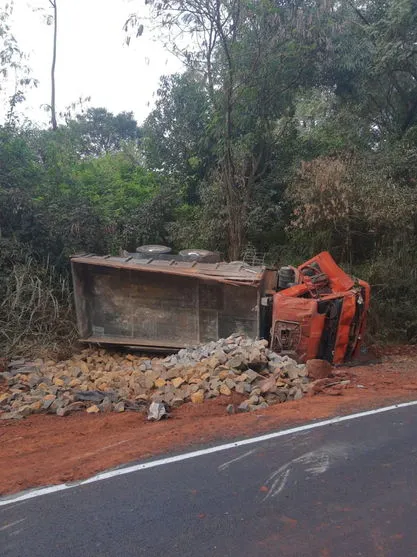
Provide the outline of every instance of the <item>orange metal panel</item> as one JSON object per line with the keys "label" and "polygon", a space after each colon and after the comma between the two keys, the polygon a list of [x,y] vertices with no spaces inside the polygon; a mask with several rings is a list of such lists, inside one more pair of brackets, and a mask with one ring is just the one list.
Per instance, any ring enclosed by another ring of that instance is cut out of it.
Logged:
{"label": "orange metal panel", "polygon": [[333,363],[340,364],[344,362],[346,352],[349,342],[349,338],[352,322],[355,316],[356,308],[356,296],[354,292],[350,292],[343,295],[343,301],[342,310],[339,321],[334,352]]}
{"label": "orange metal panel", "polygon": [[335,292],[342,292],[350,290],[354,285],[353,279],[342,270],[336,263],[328,251],[320,253],[297,268],[301,271],[305,268],[310,266],[314,263],[317,263],[323,273],[324,273],[329,277],[331,289]]}
{"label": "orange metal panel", "polygon": [[288,297],[279,293],[274,296],[273,311],[273,323],[271,335],[272,337],[273,348],[282,351],[286,351],[296,353],[298,362],[303,362],[316,357],[318,352],[325,321],[325,316],[318,313],[317,306],[317,300],[312,299]]}

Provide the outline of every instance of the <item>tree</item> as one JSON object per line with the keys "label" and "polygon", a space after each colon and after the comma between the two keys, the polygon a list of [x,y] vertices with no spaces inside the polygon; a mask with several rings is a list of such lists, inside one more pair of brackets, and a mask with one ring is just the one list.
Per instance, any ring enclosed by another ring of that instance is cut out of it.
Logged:
{"label": "tree", "polygon": [[53,11],[53,44],[53,50],[51,70],[51,121],[52,129],[56,132],[58,125],[57,126],[56,110],[56,89],[55,72],[56,66],[57,44],[57,0],[48,0],[51,6]]}
{"label": "tree", "polygon": [[143,129],[144,138],[143,146],[148,166],[152,169],[163,173],[171,182],[176,184],[178,193],[183,194],[183,200],[192,204],[197,203],[199,197],[198,188],[202,181],[206,180],[214,165],[214,140],[210,128],[211,119],[213,115],[206,89],[200,75],[192,71],[188,71],[184,73],[162,77],[159,88],[157,92],[158,96],[155,107],[145,121]]}
{"label": "tree", "polygon": [[417,53],[415,46],[417,39],[417,3],[413,0],[388,0],[383,2],[376,0],[365,1],[351,0],[340,3],[335,3],[327,21],[323,22],[320,32],[322,36],[326,35],[328,43],[328,55],[320,61],[320,82],[334,89],[337,100],[344,106],[348,106],[351,112],[361,117],[373,131],[373,147],[378,146],[389,137],[403,137],[417,121]]}
{"label": "tree", "polygon": [[116,115],[112,114],[106,108],[88,108],[85,113],[79,114],[74,118],[68,120],[66,126],[62,128],[68,132],[77,145],[79,155],[96,157],[109,153],[120,151],[126,142],[131,142],[138,143],[141,136],[141,131],[137,124],[132,112],[122,112]]}
{"label": "tree", "polygon": [[[248,219],[256,189],[270,171],[270,161],[276,137],[276,121],[291,109],[294,92],[311,77],[314,56],[321,47],[310,32],[311,22],[317,7],[314,2],[306,7],[303,2],[287,0],[278,6],[272,2],[253,3],[246,0],[231,0],[221,3],[216,0],[173,0],[163,3],[151,2],[152,16],[162,29],[168,29],[168,42],[171,48],[191,70],[200,74],[210,105],[210,132],[216,146],[215,152],[217,163],[213,171],[212,180],[217,181],[221,189],[226,210],[230,257],[234,259],[239,257],[246,240]],[[129,24],[138,26],[139,20],[132,17]]]}
{"label": "tree", "polygon": [[5,103],[8,107],[6,117],[6,121],[9,126],[17,123],[17,117],[15,112],[16,106],[25,99],[25,90],[30,86],[36,86],[37,81],[31,77],[26,55],[21,51],[10,27],[10,21],[13,11],[13,2],[5,4],[0,10],[0,94],[6,97]]}

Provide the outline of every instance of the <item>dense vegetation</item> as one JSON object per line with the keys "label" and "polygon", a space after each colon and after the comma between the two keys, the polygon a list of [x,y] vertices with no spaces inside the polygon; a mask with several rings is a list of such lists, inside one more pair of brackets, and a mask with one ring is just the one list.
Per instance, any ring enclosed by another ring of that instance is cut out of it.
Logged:
{"label": "dense vegetation", "polygon": [[[184,61],[185,73],[162,77],[155,107],[140,127],[129,112],[115,115],[102,108],[91,108],[76,115],[67,114],[56,130],[42,130],[19,121],[14,110],[30,81],[3,12],[0,21],[0,71],[4,76],[9,67],[21,68],[21,78],[0,134],[0,350],[6,353],[30,352],[34,346],[61,344],[72,339],[71,295],[68,280],[68,255],[77,251],[118,253],[148,242],[169,244],[175,248],[198,247],[220,250],[226,258],[239,259],[249,245],[272,263],[296,263],[322,249],[327,249],[350,271],[371,282],[373,289],[371,334],[403,340],[417,331],[417,228],[417,0],[260,0],[181,0],[150,3],[153,23],[169,46]],[[135,16],[126,23],[126,33],[141,34],[143,23]]]}

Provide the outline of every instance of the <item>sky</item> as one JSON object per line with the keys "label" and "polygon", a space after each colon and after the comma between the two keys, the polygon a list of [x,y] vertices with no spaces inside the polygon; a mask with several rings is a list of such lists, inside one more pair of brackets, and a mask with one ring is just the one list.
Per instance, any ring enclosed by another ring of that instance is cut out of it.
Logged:
{"label": "sky", "polygon": [[[58,45],[56,75],[56,88],[57,110],[61,111],[80,98],[91,97],[90,106],[103,106],[112,112],[133,111],[138,122],[142,122],[152,108],[160,76],[182,70],[180,62],[163,48],[162,44],[154,39],[146,24],[143,35],[126,46],[123,25],[130,14],[134,12],[146,15],[145,0],[57,0],[58,10]],[[38,87],[27,92],[27,102],[20,108],[28,118],[37,122],[48,122],[48,116],[40,106],[50,103],[50,67],[52,52],[53,27],[46,24],[44,15],[35,8],[45,8],[48,14],[49,0],[14,0],[12,30],[21,49],[30,56],[29,61],[33,77],[39,81]],[[0,0],[4,5],[7,0]]]}

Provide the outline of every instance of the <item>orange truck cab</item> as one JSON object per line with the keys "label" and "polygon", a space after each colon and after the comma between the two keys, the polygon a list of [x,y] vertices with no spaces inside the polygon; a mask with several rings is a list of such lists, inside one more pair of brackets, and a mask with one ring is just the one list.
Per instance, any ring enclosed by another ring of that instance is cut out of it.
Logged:
{"label": "orange truck cab", "polygon": [[341,364],[358,356],[365,328],[366,317],[370,300],[370,285],[364,281],[354,279],[345,273],[335,262],[328,252],[322,252],[297,268],[285,267],[279,271],[278,290],[273,296],[271,340],[272,349],[282,354],[288,354],[301,363],[313,358],[323,359],[335,364]]}

